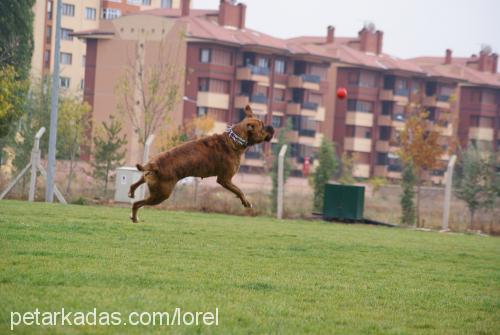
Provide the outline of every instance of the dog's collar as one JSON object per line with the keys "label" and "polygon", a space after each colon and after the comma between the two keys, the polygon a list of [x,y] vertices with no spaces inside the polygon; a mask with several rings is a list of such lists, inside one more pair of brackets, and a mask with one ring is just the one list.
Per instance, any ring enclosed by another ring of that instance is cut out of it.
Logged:
{"label": "dog's collar", "polygon": [[226,130],[226,132],[231,140],[237,144],[243,147],[247,147],[248,143],[247,141],[240,136],[234,132],[231,126],[228,126]]}

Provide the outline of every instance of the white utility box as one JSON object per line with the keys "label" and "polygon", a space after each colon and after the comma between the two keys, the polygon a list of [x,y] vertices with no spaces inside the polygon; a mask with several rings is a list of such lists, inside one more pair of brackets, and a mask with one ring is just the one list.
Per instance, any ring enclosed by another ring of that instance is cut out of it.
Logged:
{"label": "white utility box", "polygon": [[116,169],[116,177],[115,200],[117,202],[125,202],[130,203],[144,198],[145,190],[146,185],[144,184],[137,188],[134,194],[135,197],[132,199],[128,197],[128,193],[131,185],[140,179],[142,175],[142,172],[138,171],[136,167],[120,167]]}

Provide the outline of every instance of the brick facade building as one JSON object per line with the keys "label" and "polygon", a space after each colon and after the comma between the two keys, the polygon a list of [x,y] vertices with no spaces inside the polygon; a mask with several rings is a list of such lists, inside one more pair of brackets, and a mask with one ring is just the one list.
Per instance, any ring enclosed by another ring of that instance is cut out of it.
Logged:
{"label": "brick facade building", "polygon": [[[184,99],[176,106],[171,124],[175,126],[198,116],[209,115],[215,120],[214,132],[222,132],[226,125],[240,120],[243,106],[250,103],[259,118],[279,129],[289,121],[293,127],[289,135],[295,171],[299,174],[305,157],[314,158],[316,149],[324,136],[336,142],[338,153],[346,152],[354,157],[354,176],[365,178],[376,176],[400,178],[401,166],[397,154],[397,138],[409,113],[424,109],[429,112],[429,118],[441,132],[440,143],[447,152],[442,156],[443,168],[432,172],[429,177],[438,183],[442,179],[446,162],[458,143],[464,145],[471,139],[484,148],[497,148],[499,143],[500,77],[497,71],[497,55],[488,50],[482,50],[479,56],[467,59],[453,58],[449,50],[444,57],[425,57],[405,60],[383,53],[383,33],[367,24],[355,38],[336,37],[334,27],[328,27],[325,36],[279,39],[248,28],[245,23],[246,5],[222,0],[218,10],[190,10],[189,0],[181,0],[179,9],[157,9],[139,12],[106,22],[98,28],[77,33],[79,37],[87,40],[87,55],[85,99],[92,105],[94,124],[103,120],[116,109],[117,102],[111,93],[128,57],[136,55],[137,45],[144,42],[146,55],[166,41],[177,50],[168,60],[183,70],[183,76],[179,79]],[[270,146],[253,146],[245,155],[241,168],[249,170],[265,170]],[[135,163],[142,154],[128,125],[124,131],[130,134],[127,163]],[[347,100],[335,99],[336,87],[346,87],[349,93]],[[153,57],[142,56],[138,59],[146,64],[155,61]]]}

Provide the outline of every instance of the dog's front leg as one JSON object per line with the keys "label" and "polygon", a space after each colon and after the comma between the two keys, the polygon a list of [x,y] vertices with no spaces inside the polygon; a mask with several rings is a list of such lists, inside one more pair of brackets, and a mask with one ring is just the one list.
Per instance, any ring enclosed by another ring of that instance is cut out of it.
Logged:
{"label": "dog's front leg", "polygon": [[248,208],[252,207],[251,203],[248,201],[243,193],[237,186],[232,183],[231,179],[229,179],[218,177],[217,180],[217,184],[218,182],[221,186],[235,194],[241,201],[244,207]]}

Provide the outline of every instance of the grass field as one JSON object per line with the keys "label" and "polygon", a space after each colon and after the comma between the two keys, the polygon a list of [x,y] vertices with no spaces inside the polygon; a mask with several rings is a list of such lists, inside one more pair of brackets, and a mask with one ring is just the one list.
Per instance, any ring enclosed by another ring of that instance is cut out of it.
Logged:
{"label": "grass field", "polygon": [[0,201],[0,334],[10,333],[10,312],[15,311],[56,311],[62,309],[73,311],[117,311],[124,315],[133,311],[172,311],[178,306],[184,311],[203,311],[219,309],[219,326],[60,326],[56,327],[18,326],[13,333],[71,334],[76,333],[130,333],[297,334],[302,333],[333,334],[498,334],[500,330],[500,239],[492,237],[424,232],[405,229],[299,221],[278,221],[268,218],[241,217],[196,213],[172,212],[149,209],[140,212],[142,223],[133,225],[128,220],[129,210],[124,208],[52,205],[11,201]]}

